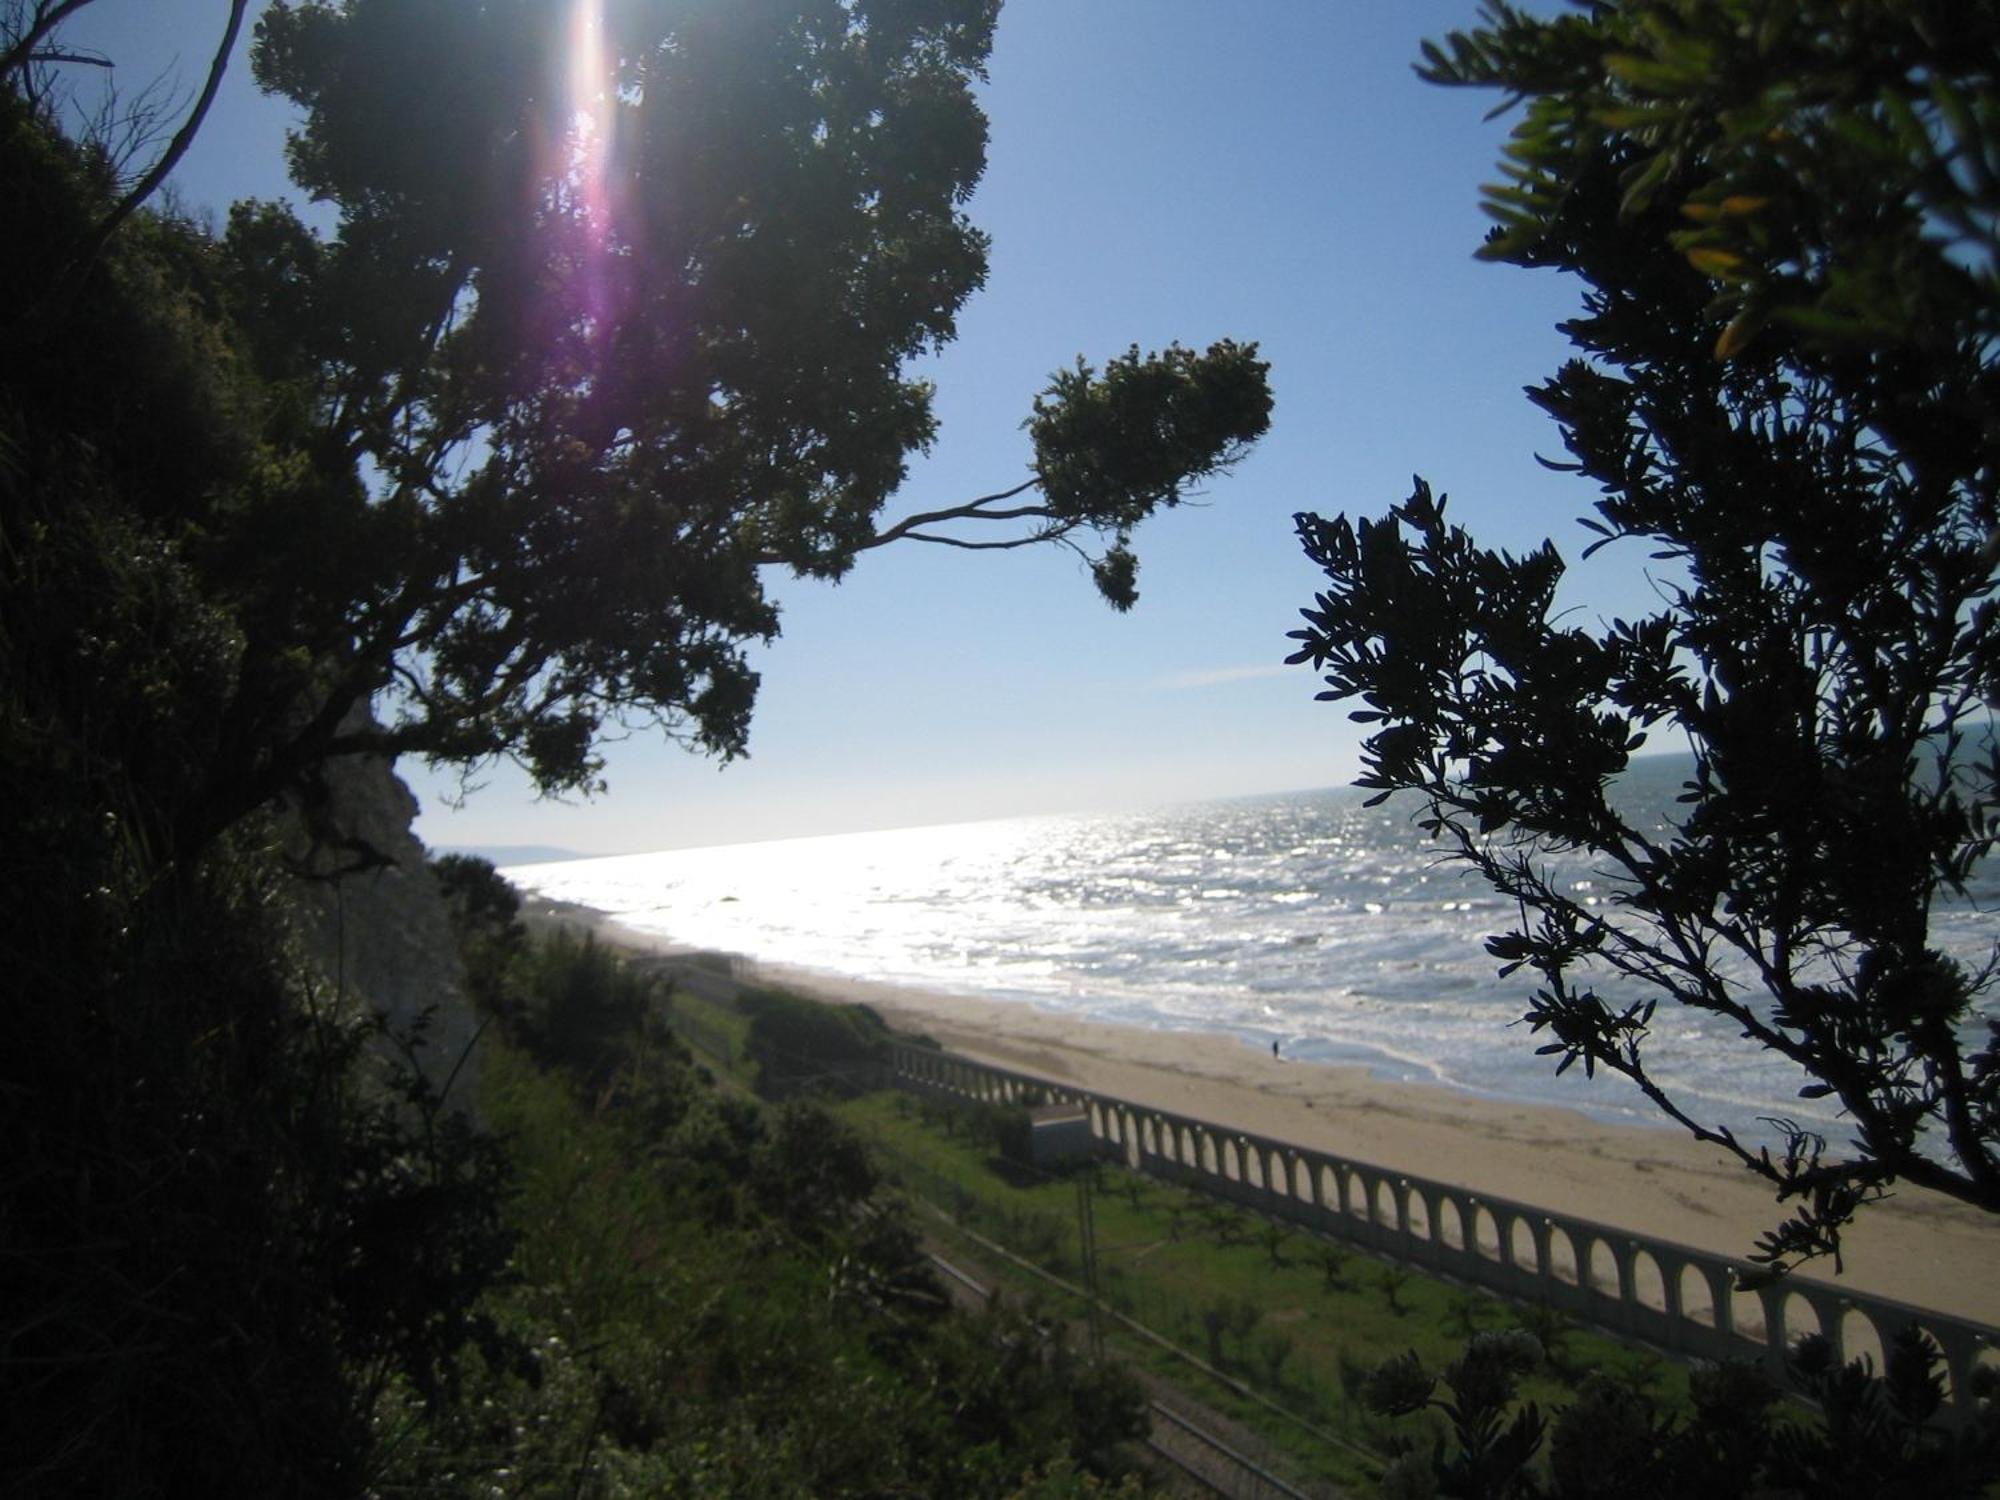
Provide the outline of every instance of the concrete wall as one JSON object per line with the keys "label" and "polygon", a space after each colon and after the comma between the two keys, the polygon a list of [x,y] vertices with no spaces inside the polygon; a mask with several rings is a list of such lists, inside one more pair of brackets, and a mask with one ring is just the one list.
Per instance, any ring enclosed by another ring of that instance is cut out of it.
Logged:
{"label": "concrete wall", "polygon": [[2000,1330],[1797,1276],[1751,1292],[1734,1291],[1737,1276],[1751,1265],[1526,1204],[1356,1162],[921,1047],[897,1046],[890,1066],[894,1083],[916,1091],[1004,1104],[1038,1088],[1051,1100],[1083,1106],[1103,1153],[1149,1175],[1193,1186],[1265,1215],[1340,1239],[1415,1267],[1444,1273],[1516,1301],[1545,1303],[1579,1319],[1692,1358],[1759,1360],[1778,1387],[1787,1388],[1784,1353],[1803,1334],[1822,1333],[1843,1359],[1869,1352],[1880,1370],[1881,1353],[1904,1325],[1914,1322],[1938,1342],[1949,1377],[1951,1418],[1962,1421],[1972,1414],[1969,1385],[1976,1364],[1995,1362]]}

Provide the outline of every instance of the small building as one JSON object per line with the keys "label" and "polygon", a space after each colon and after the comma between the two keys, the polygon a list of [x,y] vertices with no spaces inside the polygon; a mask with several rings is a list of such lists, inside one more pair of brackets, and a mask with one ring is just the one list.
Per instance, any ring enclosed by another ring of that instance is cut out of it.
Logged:
{"label": "small building", "polygon": [[1096,1154],[1096,1143],[1091,1131],[1088,1111],[1081,1105],[1071,1103],[1040,1106],[1029,1110],[1029,1134],[1030,1160],[1035,1167],[1049,1168],[1091,1158]]}

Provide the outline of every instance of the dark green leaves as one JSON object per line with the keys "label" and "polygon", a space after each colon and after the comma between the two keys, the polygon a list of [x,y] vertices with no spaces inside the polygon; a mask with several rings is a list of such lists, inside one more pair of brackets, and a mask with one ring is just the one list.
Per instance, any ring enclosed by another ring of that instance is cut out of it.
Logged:
{"label": "dark green leaves", "polygon": [[1314,663],[1329,684],[1325,697],[1365,701],[1357,720],[1385,725],[1364,745],[1365,787],[1435,788],[1460,765],[1483,832],[1497,831],[1532,810],[1568,806],[1588,825],[1599,818],[1603,783],[1622,769],[1634,737],[1631,719],[1596,707],[1607,699],[1649,704],[1660,674],[1655,631],[1631,631],[1621,649],[1551,623],[1562,561],[1548,545],[1521,559],[1478,548],[1463,530],[1446,524],[1444,505],[1419,478],[1410,499],[1379,523],[1302,515],[1296,521],[1305,552],[1327,572],[1331,587],[1302,613],[1308,628],[1290,633],[1302,645],[1288,660]]}
{"label": "dark green leaves", "polygon": [[1036,470],[1053,516],[1108,528],[1128,528],[1156,509],[1174,507],[1191,488],[1235,463],[1268,428],[1272,404],[1265,363],[1257,358],[1257,345],[1224,340],[1200,354],[1177,345],[1143,356],[1136,346],[1108,362],[1100,374],[1080,359],[1073,369],[1058,371],[1035,403],[1027,427],[1034,445]]}
{"label": "dark green leaves", "polygon": [[[1116,608],[1137,597],[1132,528],[1238,460],[1269,422],[1267,371],[1250,345],[1139,355],[1062,372],[1035,405],[1033,478],[997,495],[883,522],[910,458],[936,438],[930,388],[907,365],[951,340],[960,308],[985,279],[987,242],[963,211],[985,165],[986,123],[973,92],[992,39],[992,0],[799,0],[790,4],[610,4],[587,57],[568,0],[441,6],[417,0],[280,0],[259,27],[259,79],[304,110],[292,150],[295,176],[340,215],[331,242],[298,244],[270,214],[243,224],[243,306],[291,340],[271,355],[308,386],[325,422],[325,450],[380,477],[378,499],[411,518],[405,547],[385,553],[344,638],[313,643],[354,663],[346,690],[362,695],[400,678],[394,744],[454,761],[516,753],[548,789],[591,785],[595,742],[607,725],[634,718],[724,758],[743,752],[755,683],[743,647],[777,632],[760,568],[838,579],[863,551],[901,539],[982,550],[1054,542],[1077,551]],[[573,97],[578,69],[601,78],[602,94]]]}
{"label": "dark green leaves", "polygon": [[[2000,471],[2000,317],[1994,270],[2000,239],[2000,6],[1617,1],[1548,19],[1489,2],[1480,27],[1425,49],[1425,76],[1525,103],[1487,204],[1501,224],[1487,257],[1578,277],[1583,312],[1563,326],[1578,355],[1530,395],[1559,425],[1568,469],[1596,486],[1590,548],[1642,543],[1659,604],[1648,617],[1583,625],[1555,613],[1561,563],[1550,545],[1518,558],[1476,546],[1423,485],[1380,521],[1298,517],[1301,545],[1329,579],[1292,638],[1369,733],[1359,786],[1421,796],[1420,826],[1522,908],[1520,928],[1488,943],[1504,974],[1528,968],[1544,981],[1525,1018],[1558,1068],[1621,1073],[1667,1114],[1807,1205],[1764,1249],[1774,1265],[1835,1250],[1845,1218],[1898,1174],[2000,1212],[1996,1069],[1965,1054],[1994,972],[1971,976],[1932,951],[1931,906],[1992,851],[2000,794],[1989,738],[1997,656],[1992,475]],[[1810,1130],[1774,1121],[1786,1149],[1776,1159],[1685,1113],[1652,1066],[1652,1006],[1659,1000],[1707,1012],[1801,1070],[1800,1096],[1828,1101],[1853,1122],[1853,1157],[1832,1162]],[[1628,823],[1605,791],[1641,745],[1688,751],[1693,769],[1668,829]],[[1550,851],[1585,851],[1607,900],[1588,907],[1543,868]]]}

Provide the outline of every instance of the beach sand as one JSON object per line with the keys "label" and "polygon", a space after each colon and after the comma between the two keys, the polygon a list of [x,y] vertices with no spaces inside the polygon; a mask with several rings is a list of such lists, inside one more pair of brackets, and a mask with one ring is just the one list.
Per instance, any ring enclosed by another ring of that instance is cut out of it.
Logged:
{"label": "beach sand", "polygon": [[[937,993],[740,961],[739,974],[830,1000],[867,1003],[899,1030],[926,1034],[948,1049],[993,1064],[1401,1172],[1416,1174],[1743,1260],[1761,1234],[1786,1216],[1769,1187],[1731,1160],[1670,1128],[1610,1125],[1561,1108],[1493,1101],[1443,1087],[1383,1080],[1360,1068],[1280,1060],[1228,1037],[1089,1022],[1015,1003]],[[1816,1264],[1810,1278],[2000,1327],[2000,1219],[1927,1191],[1899,1187],[1891,1199],[1868,1208],[1844,1238],[1844,1273]],[[674,953],[674,946],[576,907],[561,914],[596,927],[606,941],[641,951]],[[1496,1035],[1495,1046],[1519,1046],[1517,1037]]]}

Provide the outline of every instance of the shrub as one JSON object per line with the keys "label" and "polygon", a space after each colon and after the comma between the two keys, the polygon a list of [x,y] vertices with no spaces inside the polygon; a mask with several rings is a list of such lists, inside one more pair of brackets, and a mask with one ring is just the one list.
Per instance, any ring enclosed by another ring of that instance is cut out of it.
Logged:
{"label": "shrub", "polygon": [[[1776,1393],[1753,1367],[1741,1364],[1699,1367],[1690,1383],[1693,1416],[1680,1420],[1663,1413],[1651,1396],[1627,1383],[1593,1378],[1550,1425],[1532,1403],[1516,1404],[1517,1381],[1541,1358],[1535,1338],[1521,1329],[1475,1335],[1441,1377],[1426,1370],[1414,1352],[1383,1363],[1362,1383],[1362,1399],[1379,1415],[1404,1418],[1430,1407],[1448,1419],[1452,1438],[1427,1454],[1407,1438],[1397,1441],[1395,1492],[1477,1496],[1549,1496],[1553,1500],[1709,1500],[1723,1495],[1803,1495],[1879,1500],[1980,1494],[2000,1476],[2000,1421],[1989,1401],[1955,1434],[1936,1421],[1942,1398],[1939,1351],[1912,1327],[1895,1340],[1882,1375],[1864,1359],[1841,1364],[1818,1335],[1799,1340],[1787,1362],[1793,1384],[1818,1404],[1822,1420],[1774,1420]],[[1549,1452],[1546,1483],[1532,1468],[1546,1438]],[[1440,1381],[1451,1393],[1449,1401],[1435,1395]]]}
{"label": "shrub", "polygon": [[738,1002],[751,1021],[747,1050],[757,1069],[757,1090],[762,1097],[775,1099],[809,1089],[848,1099],[875,1087],[888,1052],[890,1033],[886,1023],[868,1006],[827,1004],[774,990],[745,990]]}

